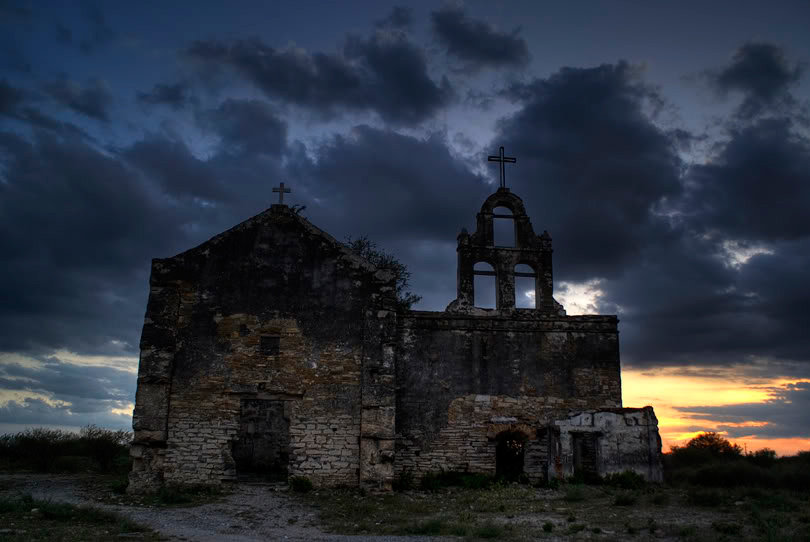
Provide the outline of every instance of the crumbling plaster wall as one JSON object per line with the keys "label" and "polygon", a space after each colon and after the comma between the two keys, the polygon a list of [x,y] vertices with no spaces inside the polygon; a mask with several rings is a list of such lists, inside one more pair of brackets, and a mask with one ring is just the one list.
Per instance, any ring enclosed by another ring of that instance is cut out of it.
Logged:
{"label": "crumbling plaster wall", "polygon": [[[290,401],[290,475],[305,475],[320,485],[357,484],[359,479],[384,487],[393,477],[394,408],[393,395],[396,312],[392,274],[378,270],[285,206],[274,205],[271,209],[174,258],[153,261],[150,292],[141,343],[141,357],[133,425],[135,431],[130,491],[150,491],[167,482],[217,484],[234,478],[236,473],[231,451],[238,429],[242,397]],[[268,351],[263,338],[278,338]]]}
{"label": "crumbling plaster wall", "polygon": [[640,408],[628,408],[597,410],[589,410],[573,413],[566,419],[556,421],[555,425],[559,430],[559,448],[557,452],[559,459],[554,475],[559,478],[574,476],[574,467],[572,435],[576,433],[594,433],[597,437],[596,460],[597,474],[601,476],[631,470],[643,476],[648,481],[663,482],[663,470],[661,460],[661,441],[657,425],[658,421],[651,406]]}

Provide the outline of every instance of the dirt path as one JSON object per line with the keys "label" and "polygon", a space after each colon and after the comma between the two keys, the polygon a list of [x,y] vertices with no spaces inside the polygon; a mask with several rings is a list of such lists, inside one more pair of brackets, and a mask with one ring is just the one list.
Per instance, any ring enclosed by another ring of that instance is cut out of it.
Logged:
{"label": "dirt path", "polygon": [[29,494],[36,499],[91,505],[119,513],[172,539],[204,542],[226,540],[238,542],[277,540],[282,541],[345,541],[360,542],[369,541],[384,542],[427,541],[440,539],[425,537],[357,536],[344,536],[325,533],[319,528],[317,511],[291,498],[277,487],[269,485],[239,485],[228,495],[216,502],[190,507],[155,507],[125,504],[111,504],[98,502],[98,489],[83,475],[0,474],[0,497]]}

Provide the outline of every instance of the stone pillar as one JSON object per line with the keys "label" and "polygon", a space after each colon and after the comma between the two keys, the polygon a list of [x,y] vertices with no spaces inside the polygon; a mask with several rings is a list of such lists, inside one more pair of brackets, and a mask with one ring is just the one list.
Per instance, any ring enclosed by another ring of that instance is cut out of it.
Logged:
{"label": "stone pillar", "polygon": [[156,491],[163,483],[163,461],[167,439],[167,426],[172,367],[176,345],[176,328],[180,303],[179,290],[176,284],[170,282],[162,283],[161,274],[165,272],[160,261],[153,261],[150,292],[140,346],[140,356],[135,405],[133,416],[134,439],[129,452],[134,462],[129,477],[128,492],[133,493]]}
{"label": "stone pillar", "polygon": [[497,290],[497,304],[496,306],[498,310],[509,310],[515,308],[515,284],[514,267],[510,258],[501,258],[497,263],[498,265],[496,277],[497,282],[496,286]]}
{"label": "stone pillar", "polygon": [[393,310],[375,309],[367,310],[365,319],[363,347],[362,389],[361,393],[362,403],[360,438],[360,465],[359,482],[361,487],[372,490],[391,490],[394,476],[395,420],[395,354],[397,313]]}

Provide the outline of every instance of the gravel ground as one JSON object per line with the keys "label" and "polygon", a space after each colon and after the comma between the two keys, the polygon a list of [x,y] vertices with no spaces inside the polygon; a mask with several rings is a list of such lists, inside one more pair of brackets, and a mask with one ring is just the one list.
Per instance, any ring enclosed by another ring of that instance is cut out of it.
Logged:
{"label": "gravel ground", "polygon": [[225,540],[239,542],[274,540],[285,541],[363,541],[391,542],[442,540],[434,537],[392,536],[347,536],[324,533],[318,526],[318,516],[316,511],[291,498],[277,486],[244,484],[236,486],[233,492],[216,502],[190,507],[156,507],[99,503],[85,475],[0,474],[0,496],[10,496],[28,494],[37,499],[91,505],[118,513],[151,528],[172,540],[203,541],[220,541]]}

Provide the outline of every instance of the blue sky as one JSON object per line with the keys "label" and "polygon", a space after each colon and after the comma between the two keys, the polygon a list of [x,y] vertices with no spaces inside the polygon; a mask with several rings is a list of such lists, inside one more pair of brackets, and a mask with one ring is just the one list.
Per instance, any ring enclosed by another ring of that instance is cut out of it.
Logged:
{"label": "blue sky", "polygon": [[692,416],[682,431],[723,428],[736,415],[734,437],[810,439],[810,425],[761,422],[772,411],[775,420],[807,397],[810,356],[807,275],[810,271],[810,146],[808,142],[808,4],[804,2],[682,2],[664,5],[623,2],[544,5],[536,2],[416,2],[404,7],[385,2],[139,2],[14,2],[0,1],[0,258],[0,430],[36,424],[128,426],[151,258],[174,255],[263,210],[273,201],[271,188],[282,181],[293,188],[289,203],[305,205],[307,218],[336,237],[367,235],[409,265],[422,310],[442,310],[455,296],[455,237],[462,227],[471,228],[482,200],[495,188],[497,170],[485,161],[501,144],[519,161],[509,170],[508,185],[524,199],[536,231],[548,230],[554,238],[556,293],[570,311],[619,314],[624,370],[719,379],[729,371],[768,392],[717,405],[696,396],[676,406]]}

